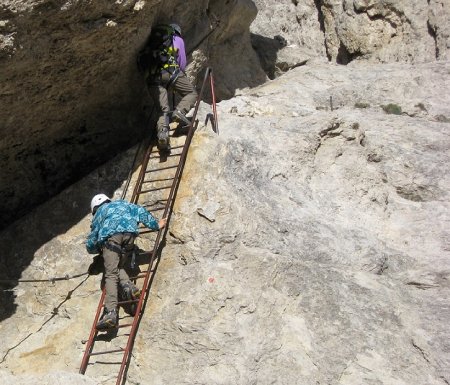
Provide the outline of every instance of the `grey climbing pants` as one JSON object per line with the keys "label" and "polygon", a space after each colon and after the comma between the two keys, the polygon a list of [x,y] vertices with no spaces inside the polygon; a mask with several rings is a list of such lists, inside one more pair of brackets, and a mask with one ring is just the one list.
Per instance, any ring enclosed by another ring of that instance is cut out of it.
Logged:
{"label": "grey climbing pants", "polygon": [[[130,257],[134,243],[135,235],[130,233],[118,233],[108,238],[103,249],[103,253],[105,273],[104,277],[105,281],[105,307],[109,310],[116,309],[118,302],[118,283],[123,284],[130,281],[128,274],[124,268],[126,263]],[[124,252],[120,253],[121,248]]]}
{"label": "grey climbing pants", "polygon": [[194,106],[197,98],[197,92],[187,77],[184,72],[180,71],[175,81],[166,88],[171,78],[171,74],[167,72],[163,72],[159,84],[151,82],[148,83],[148,87],[149,93],[159,111],[159,115],[157,124],[158,132],[164,127],[169,125],[169,115],[170,111],[169,94],[172,91],[181,96],[181,101],[173,108],[180,111],[185,114]]}

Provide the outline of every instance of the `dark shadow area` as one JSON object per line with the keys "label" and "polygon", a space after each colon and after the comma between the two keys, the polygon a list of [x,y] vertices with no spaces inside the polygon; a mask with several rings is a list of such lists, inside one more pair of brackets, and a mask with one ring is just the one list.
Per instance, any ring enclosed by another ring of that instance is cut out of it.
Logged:
{"label": "dark shadow area", "polygon": [[341,42],[339,47],[338,54],[336,58],[336,60],[337,64],[346,65],[350,63],[352,61],[363,55],[359,52],[355,53],[350,53],[342,42]]}
{"label": "dark shadow area", "polygon": [[[28,142],[17,136],[14,140],[21,142],[17,146],[17,151],[13,146],[3,151],[1,162],[4,167],[0,171],[0,179],[2,183],[0,209],[2,220],[0,230],[26,214],[35,207],[45,202],[57,194],[112,158],[120,152],[125,151],[146,137],[150,130],[146,127],[150,124],[144,105],[139,111],[135,106],[141,100],[137,100],[122,106],[110,105],[92,106],[88,109],[84,109],[84,114],[81,119],[71,118],[64,122],[58,122],[58,133],[44,134],[45,129],[42,125],[42,137],[37,136]],[[29,130],[40,130],[31,126]]]}
{"label": "dark shadow area", "polygon": [[339,47],[338,52],[336,59],[337,64],[341,64],[344,65],[348,64],[351,60],[351,56],[347,49],[346,48],[341,42]]}
{"label": "dark shadow area", "polygon": [[253,48],[256,52],[259,58],[260,62],[262,68],[269,78],[273,80],[276,76],[277,69],[276,65],[277,59],[277,55],[278,51],[287,45],[286,41],[282,36],[278,35],[273,38],[274,39],[251,33],[251,43]]}
{"label": "dark shadow area", "polygon": [[324,35],[324,40],[325,50],[328,60],[331,61],[332,57],[327,48],[327,43],[325,35],[326,30],[325,25],[325,20],[324,15],[322,9],[322,0],[314,0],[314,3],[317,10],[318,16],[318,20],[320,28],[320,30]]}
{"label": "dark shadow area", "polygon": [[[20,280],[31,279],[49,279],[47,283],[43,282],[35,284],[40,285],[52,284],[52,276],[44,271],[33,271],[33,276],[23,276],[23,272],[28,268],[38,250],[57,236],[65,233],[83,219],[89,212],[90,201],[93,195],[99,192],[112,196],[124,180],[128,178],[129,172],[132,165],[135,153],[133,148],[115,158],[48,201],[30,211],[27,215],[18,220],[0,232],[0,242],[6,246],[0,256],[0,322],[13,314],[18,306],[15,302],[16,296],[14,289]],[[81,261],[73,264],[73,271],[61,271],[57,276],[73,275],[84,272],[83,268],[90,260],[83,243],[88,233],[78,235],[76,244],[62,244],[55,241],[52,251],[55,259],[59,256],[63,258],[77,249],[85,255]],[[49,260],[49,271],[54,272],[54,260]]]}
{"label": "dark shadow area", "polygon": [[321,32],[325,33],[325,24],[323,12],[321,6],[322,8],[322,0],[314,0],[314,3],[318,13],[318,19],[320,27]]}
{"label": "dark shadow area", "polygon": [[435,52],[435,56],[436,60],[438,60],[440,56],[439,46],[438,45],[437,40],[437,36],[436,27],[435,27],[431,25],[430,20],[427,20],[427,30],[429,35],[430,35],[434,42]]}
{"label": "dark shadow area", "polygon": [[173,133],[173,136],[176,137],[185,136],[187,135],[189,130],[189,126],[187,125],[182,126],[181,124],[177,126]]}
{"label": "dark shadow area", "polygon": [[6,23],[15,35],[17,52],[7,57],[0,57],[0,70],[2,81],[0,86],[0,204],[1,230],[114,157],[139,142],[149,134],[148,125],[149,103],[143,75],[138,73],[136,61],[138,39],[134,33],[135,21],[129,20],[134,32],[102,27],[110,20],[129,13],[121,5],[104,2],[88,4],[72,3],[70,12],[63,11],[56,2],[45,2],[32,8],[14,12],[8,11],[10,6],[0,7],[0,12],[6,19],[10,18],[14,22]]}

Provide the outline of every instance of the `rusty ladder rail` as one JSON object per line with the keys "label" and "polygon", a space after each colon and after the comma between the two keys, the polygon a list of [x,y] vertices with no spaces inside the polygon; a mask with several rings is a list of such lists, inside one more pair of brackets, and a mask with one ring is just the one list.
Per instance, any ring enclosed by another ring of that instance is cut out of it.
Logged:
{"label": "rusty ladder rail", "polygon": [[[105,292],[103,288],[83,357],[80,368],[78,373],[85,374],[91,357],[101,355],[123,353],[117,378],[116,385],[124,384],[126,380],[126,374],[131,358],[131,353],[134,342],[150,291],[150,286],[156,272],[155,262],[161,252],[160,248],[164,241],[167,233],[176,196],[186,161],[189,147],[198,124],[196,118],[199,106],[208,78],[211,90],[213,105],[213,116],[212,123],[214,132],[218,133],[217,116],[212,70],[208,67],[197,99],[191,123],[188,127],[188,131],[183,145],[172,147],[172,151],[182,149],[181,153],[171,154],[167,157],[179,157],[178,165],[174,166],[155,168],[148,170],[149,161],[160,157],[151,155],[158,151],[153,151],[154,146],[150,144],[141,163],[141,168],[130,201],[138,204],[139,197],[146,193],[170,189],[167,199],[157,199],[155,204],[161,204],[158,208],[150,210],[155,211],[165,210],[161,217],[167,217],[167,224],[165,228],[158,231],[154,245],[151,253],[144,253],[150,255],[147,270],[136,276],[129,278],[135,281],[139,279],[144,279],[139,300],[131,301],[120,301],[119,305],[135,303],[136,308],[132,323],[119,325],[117,330],[121,328],[131,327],[128,336],[126,346],[98,352],[93,352],[94,347],[99,331],[95,328],[104,307]],[[155,178],[158,172],[164,172],[176,168],[175,175],[171,178],[161,177]],[[163,187],[143,189],[143,185],[157,182],[166,183]],[[124,198],[130,181],[132,172],[131,171],[123,194]],[[140,229],[140,235],[155,231]],[[147,174],[151,175],[152,179],[145,180]],[[169,187],[167,183],[172,179],[172,183]],[[160,207],[164,201],[164,208]],[[175,130],[171,129],[173,136]]]}

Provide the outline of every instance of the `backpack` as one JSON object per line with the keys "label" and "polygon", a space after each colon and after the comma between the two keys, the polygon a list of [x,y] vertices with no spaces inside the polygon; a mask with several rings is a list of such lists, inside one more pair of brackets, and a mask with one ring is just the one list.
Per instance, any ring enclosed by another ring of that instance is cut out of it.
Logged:
{"label": "backpack", "polygon": [[162,69],[172,72],[178,67],[177,60],[177,55],[173,45],[173,39],[175,32],[174,28],[169,25],[161,24],[152,27],[150,35],[144,48],[139,53],[137,59],[138,68],[141,72],[145,72],[150,76],[155,76],[159,75]]}

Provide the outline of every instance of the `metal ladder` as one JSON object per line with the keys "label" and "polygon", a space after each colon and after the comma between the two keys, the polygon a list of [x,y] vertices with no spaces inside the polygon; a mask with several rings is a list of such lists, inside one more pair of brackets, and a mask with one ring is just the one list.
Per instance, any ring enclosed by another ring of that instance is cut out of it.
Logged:
{"label": "metal ladder", "polygon": [[[144,270],[139,270],[129,278],[142,290],[139,299],[128,301],[119,301],[118,306],[135,306],[135,315],[120,317],[118,329],[105,333],[97,331],[96,326],[104,308],[105,290],[103,289],[98,305],[79,371],[84,375],[89,365],[95,364],[120,365],[116,381],[116,385],[125,383],[128,368],[135,339],[145,308],[161,251],[165,241],[175,200],[192,138],[198,126],[197,114],[201,98],[208,79],[213,103],[213,113],[210,117],[213,129],[218,134],[217,117],[212,70],[207,68],[201,89],[196,102],[193,117],[190,125],[181,129],[188,132],[179,132],[181,128],[170,129],[171,142],[177,144],[171,148],[171,152],[166,154],[159,153],[155,146],[150,144],[143,158],[130,201],[143,206],[153,213],[162,211],[163,215],[155,214],[158,218],[167,217],[167,226],[159,231],[155,231],[140,227],[140,236],[144,236],[148,242],[153,243],[153,249],[149,252],[140,253],[139,257],[148,258],[148,263],[138,263],[139,269],[143,266]],[[94,351],[96,342],[105,345],[102,350]],[[131,179],[131,171],[124,193],[125,194]],[[95,363],[89,362],[95,358],[99,358]],[[120,362],[116,360],[121,357]]]}

